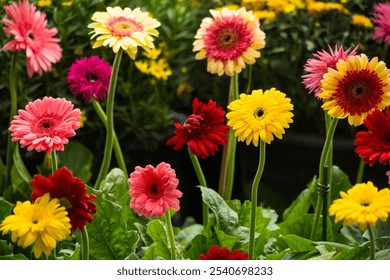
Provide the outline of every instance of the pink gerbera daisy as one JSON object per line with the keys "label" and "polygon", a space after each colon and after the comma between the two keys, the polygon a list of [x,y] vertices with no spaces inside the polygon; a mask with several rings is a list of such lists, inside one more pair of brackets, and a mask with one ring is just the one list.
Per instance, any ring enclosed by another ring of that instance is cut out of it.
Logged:
{"label": "pink gerbera daisy", "polygon": [[192,108],[193,113],[187,118],[184,124],[179,123],[175,123],[176,130],[174,136],[167,141],[167,145],[173,145],[175,150],[179,150],[185,145],[190,149],[192,153],[204,159],[213,154],[220,149],[218,145],[223,145],[226,143],[227,133],[230,128],[225,123],[225,112],[222,107],[218,107],[215,101],[210,100],[207,104],[201,102],[200,103],[196,97],[193,101]]}
{"label": "pink gerbera daisy", "polygon": [[88,102],[92,97],[97,100],[102,99],[106,99],[106,96],[110,82],[111,72],[112,67],[106,62],[98,56],[92,56],[79,59],[74,62],[69,69],[67,77],[67,81],[70,89],[75,96],[82,95],[84,101]]}
{"label": "pink gerbera daisy", "polygon": [[329,52],[322,50],[312,55],[316,58],[311,58],[307,60],[306,64],[304,66],[304,70],[309,74],[302,75],[303,83],[310,93],[314,92],[316,97],[321,91],[321,80],[323,79],[323,75],[328,72],[328,68],[336,69],[336,64],[340,59],[345,60],[350,56],[356,54],[357,46],[352,50],[348,49],[344,51],[343,46],[339,47],[336,44],[334,50],[328,45]]}
{"label": "pink gerbera daisy", "polygon": [[232,76],[236,73],[240,73],[243,68],[248,64],[254,64],[256,60],[261,55],[258,50],[265,47],[265,34],[260,28],[260,21],[253,15],[252,11],[246,11],[245,7],[237,10],[230,10],[225,7],[222,11],[210,10],[212,18],[208,17],[203,19],[201,24],[195,36],[195,40],[193,44],[193,51],[198,52],[195,57],[197,59],[203,59],[207,58],[207,71],[214,74]]}
{"label": "pink gerbera daisy", "polygon": [[74,109],[74,105],[69,101],[63,98],[44,97],[42,100],[38,99],[26,105],[25,110],[18,110],[18,115],[14,116],[9,129],[12,133],[12,141],[15,142],[19,141],[22,148],[27,147],[28,151],[35,150],[39,152],[44,151],[50,153],[53,151],[64,151],[64,144],[68,143],[68,138],[76,135],[75,130],[80,127],[81,113],[80,109]]}
{"label": "pink gerbera daisy", "polygon": [[372,20],[376,25],[374,28],[373,39],[375,39],[379,41],[380,42],[385,42],[390,45],[390,3],[378,3],[373,6],[373,14]]}
{"label": "pink gerbera daisy", "polygon": [[144,168],[137,166],[134,172],[131,173],[128,182],[131,187],[129,193],[131,200],[129,205],[138,215],[142,215],[148,217],[162,217],[168,210],[172,209],[176,211],[180,209],[178,198],[182,197],[182,192],[177,189],[179,181],[176,177],[176,172],[169,164],[162,162],[155,167],[148,165]]}
{"label": "pink gerbera daisy", "polygon": [[59,44],[60,38],[53,38],[58,32],[57,28],[46,28],[47,24],[46,15],[36,10],[35,4],[29,4],[29,0],[21,0],[17,3],[15,2],[8,6],[3,7],[10,19],[5,18],[2,20],[5,26],[3,30],[15,38],[3,46],[3,51],[15,51],[26,50],[26,63],[28,76],[31,77],[35,72],[42,76],[42,71],[47,72],[51,71],[51,65],[60,61],[62,54],[62,49]]}

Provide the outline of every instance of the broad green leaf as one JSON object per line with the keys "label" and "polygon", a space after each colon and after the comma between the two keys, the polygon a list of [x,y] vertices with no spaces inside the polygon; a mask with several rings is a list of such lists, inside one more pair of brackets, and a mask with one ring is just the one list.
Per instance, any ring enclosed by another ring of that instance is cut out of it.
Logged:
{"label": "broad green leaf", "polygon": [[302,191],[299,195],[292,203],[289,208],[288,208],[284,211],[283,218],[284,221],[289,220],[293,220],[308,212],[310,208],[314,203],[315,199],[315,193],[317,181],[316,177],[314,177],[308,185],[308,187]]}
{"label": "broad green leaf", "polygon": [[32,178],[25,165],[20,155],[18,146],[16,146],[14,150],[13,156],[13,160],[14,164],[12,167],[11,172],[11,177],[12,185],[14,193],[20,193],[23,197],[27,199],[29,198],[32,191],[31,187],[30,182]]}
{"label": "broad green leaf", "polygon": [[330,203],[331,203],[336,199],[340,198],[340,191],[344,191],[345,192],[352,187],[348,175],[347,175],[337,166],[333,166],[332,173],[333,178],[333,182],[331,188],[331,198]]}
{"label": "broad green leaf", "polygon": [[377,260],[388,260],[386,261],[390,260],[390,249],[383,249],[385,250],[381,250],[377,252],[376,251],[375,258]]}
{"label": "broad green leaf", "polygon": [[102,192],[89,188],[90,192],[92,192],[96,195],[96,199],[94,201],[97,207],[97,212],[94,216],[93,223],[87,224],[90,242],[90,255],[95,259],[104,260],[102,259],[111,260],[122,260],[131,254],[135,252],[136,246],[139,239],[138,233],[136,231],[128,229],[127,224],[123,218],[122,207],[116,203],[104,198]]}
{"label": "broad green leaf", "polygon": [[[168,240],[165,228],[162,221],[157,219],[152,221],[147,224],[147,234],[153,239],[153,243],[147,250],[145,254],[145,258],[150,259],[158,259],[159,257],[166,260],[171,260],[170,246],[168,244]],[[151,249],[154,252],[151,255]]]}
{"label": "broad green leaf", "polygon": [[369,248],[368,243],[367,243],[362,246],[358,246],[354,247],[351,249],[342,248],[338,248],[339,252],[335,255],[334,259],[341,260],[365,260],[369,258]]}
{"label": "broad green leaf", "polygon": [[108,174],[105,179],[102,183],[101,188],[103,195],[103,197],[118,204],[122,208],[121,212],[123,216],[123,218],[126,222],[129,229],[137,230],[135,223],[139,222],[143,222],[145,224],[149,221],[143,217],[139,217],[129,206],[130,201],[129,190],[129,186],[127,182],[127,178],[121,169],[117,168],[113,168]]}
{"label": "broad green leaf", "polygon": [[199,234],[201,234],[203,230],[203,225],[198,224],[194,224],[180,230],[176,235],[175,237],[177,241],[181,243],[182,245],[186,247],[189,245],[190,245],[192,239]]}
{"label": "broad green leaf", "polygon": [[239,221],[237,213],[228,206],[228,205],[220,195],[212,189],[205,187],[199,186],[201,190],[203,200],[213,212],[215,216],[216,220],[216,224],[218,228],[226,233],[231,233],[234,229],[238,227]]}
{"label": "broad green leaf", "polygon": [[24,255],[20,253],[18,254],[14,254],[13,251],[13,245],[9,243],[5,240],[0,240],[0,260],[27,260],[28,258]]}
{"label": "broad green leaf", "polygon": [[186,253],[184,257],[187,259],[195,260],[199,260],[202,253],[206,253],[209,249],[211,245],[217,245],[218,241],[215,239],[210,239],[206,236],[202,234],[198,234],[200,235],[195,236],[191,242],[191,246],[190,248]]}
{"label": "broad green leaf", "polygon": [[80,143],[76,141],[70,141],[66,146],[63,152],[57,152],[59,166],[66,166],[70,170],[71,170],[74,176],[79,178],[83,180],[84,182],[88,182],[91,178],[92,174],[91,170],[93,158],[93,154],[87,147]]}
{"label": "broad green leaf", "polygon": [[[294,220],[289,219],[288,221],[283,222],[279,224],[282,234],[294,234],[300,236],[304,238],[310,238],[312,228],[313,224],[314,214],[304,214]],[[333,224],[329,218],[327,220],[327,241],[333,241],[334,237],[332,228]],[[322,220],[320,220],[317,227],[316,235],[314,240],[322,240]]]}
{"label": "broad green leaf", "polygon": [[14,205],[12,204],[0,197],[0,221],[4,220],[3,219],[11,214],[12,214],[12,212]]}
{"label": "broad green leaf", "polygon": [[231,250],[232,250],[234,246],[241,238],[241,236],[237,235],[229,235],[222,231],[215,228],[215,230],[219,244],[220,247],[225,247]]}
{"label": "broad green leaf", "polygon": [[[312,240],[300,237],[301,236],[293,235],[281,235],[279,240],[280,240],[284,241],[285,245],[286,246],[292,251],[290,252],[297,253],[308,252],[312,251],[316,249],[314,244]],[[280,247],[280,242],[279,245]]]}

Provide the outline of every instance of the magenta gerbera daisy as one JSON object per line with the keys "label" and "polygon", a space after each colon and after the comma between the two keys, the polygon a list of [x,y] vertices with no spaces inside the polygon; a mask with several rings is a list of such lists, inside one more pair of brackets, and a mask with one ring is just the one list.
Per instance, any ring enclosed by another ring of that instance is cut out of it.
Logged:
{"label": "magenta gerbera daisy", "polygon": [[134,172],[131,173],[128,182],[131,187],[129,193],[131,200],[129,205],[139,216],[154,217],[163,217],[168,210],[172,209],[176,211],[180,209],[178,198],[182,197],[182,192],[177,189],[179,181],[176,177],[176,172],[169,164],[162,162],[155,167],[148,165],[144,168],[137,166]]}
{"label": "magenta gerbera daisy", "polygon": [[390,3],[378,3],[373,6],[373,14],[372,20],[375,24],[373,36],[373,39],[377,40],[380,42],[384,42],[390,45]]}
{"label": "magenta gerbera daisy", "polygon": [[28,76],[31,77],[35,72],[42,76],[42,73],[51,71],[53,63],[59,62],[62,56],[62,49],[59,44],[60,39],[54,37],[58,32],[57,28],[47,28],[47,24],[46,15],[36,10],[35,4],[29,4],[29,0],[24,0],[17,3],[13,2],[11,5],[3,7],[10,18],[5,18],[2,20],[5,26],[3,30],[15,38],[4,45],[3,50],[8,51],[15,51],[26,50],[26,64]]}
{"label": "magenta gerbera daisy", "polygon": [[200,102],[195,98],[192,105],[192,113],[186,120],[184,124],[179,123],[175,123],[176,130],[174,136],[167,141],[167,145],[174,145],[174,150],[178,150],[186,145],[190,149],[192,153],[204,159],[211,155],[214,155],[219,149],[219,145],[225,145],[227,138],[227,133],[230,128],[225,123],[225,112],[222,107],[217,107],[216,101],[209,100],[207,104]]}
{"label": "magenta gerbera daisy", "polygon": [[304,66],[304,70],[309,74],[302,75],[303,83],[310,93],[314,92],[316,97],[321,91],[321,80],[323,79],[323,75],[328,72],[328,68],[336,69],[336,64],[340,59],[345,60],[350,56],[356,54],[357,48],[344,50],[342,46],[338,47],[336,44],[333,50],[329,45],[329,52],[322,50],[312,55],[316,58],[309,58]]}
{"label": "magenta gerbera daisy", "polygon": [[389,164],[390,156],[390,107],[387,107],[384,112],[377,110],[368,115],[364,122],[363,122],[368,131],[360,131],[356,134],[356,138],[354,142],[355,146],[356,146],[355,151],[363,160],[365,162],[372,166],[377,162],[385,165]]}
{"label": "magenta gerbera daisy", "polygon": [[38,99],[33,102],[29,102],[23,111],[21,108],[11,122],[9,129],[11,131],[12,141],[15,142],[19,141],[22,148],[27,147],[28,151],[36,150],[37,152],[44,151],[50,154],[53,150],[58,151],[64,151],[64,145],[69,142],[68,138],[75,136],[75,131],[80,127],[81,113],[80,109],[74,109],[74,105],[69,101],[63,98],[44,97],[43,99]]}
{"label": "magenta gerbera daisy", "polygon": [[67,77],[67,80],[69,88],[75,96],[81,95],[84,101],[88,102],[91,98],[95,98],[97,100],[106,99],[107,92],[109,87],[111,72],[112,67],[104,60],[97,56],[90,56],[92,57],[87,57],[76,60],[70,67]]}
{"label": "magenta gerbera daisy", "polygon": [[240,73],[242,69],[246,67],[246,64],[254,64],[256,60],[261,55],[258,50],[265,47],[265,34],[260,28],[260,21],[253,15],[252,11],[246,11],[245,7],[237,10],[230,10],[225,8],[220,11],[214,10],[210,10],[212,17],[204,18],[195,36],[195,40],[193,44],[193,51],[198,52],[195,57],[197,59],[207,59],[207,71],[214,74],[232,76],[236,73]]}
{"label": "magenta gerbera daisy", "polygon": [[96,213],[96,205],[90,201],[96,198],[96,196],[92,194],[88,196],[85,184],[80,178],[74,177],[71,171],[65,167],[57,169],[54,174],[50,174],[47,178],[39,174],[34,176],[33,180],[31,181],[31,185],[34,190],[31,196],[33,201],[47,193],[49,193],[51,198],[55,198],[59,199],[61,205],[64,206],[70,219],[71,226],[71,231],[73,232],[78,228],[82,231],[87,221],[92,223],[93,219],[92,214]]}
{"label": "magenta gerbera daisy", "polygon": [[200,257],[201,260],[248,260],[248,255],[247,253],[243,253],[239,250],[230,251],[228,248],[224,247],[220,248],[219,246],[215,245],[214,245],[209,248],[209,251],[205,254],[201,254]]}

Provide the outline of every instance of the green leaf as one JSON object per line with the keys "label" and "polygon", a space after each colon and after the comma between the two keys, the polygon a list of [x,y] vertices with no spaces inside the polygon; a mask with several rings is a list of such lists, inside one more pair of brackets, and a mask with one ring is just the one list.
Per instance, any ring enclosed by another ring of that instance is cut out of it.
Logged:
{"label": "green leaf", "polygon": [[280,237],[279,241],[280,240],[284,241],[285,245],[286,246],[292,251],[290,252],[297,253],[308,252],[312,251],[316,249],[314,244],[312,240],[300,237],[301,236],[293,235],[285,235]]}
{"label": "green leaf", "polygon": [[21,254],[14,254],[13,252],[13,248],[14,248],[12,244],[7,242],[6,240],[0,240],[0,260],[26,260],[28,259],[25,255]]}
{"label": "green leaf", "polygon": [[201,234],[203,230],[203,225],[198,224],[194,224],[184,228],[177,233],[175,237],[178,242],[179,242],[186,247],[191,244],[192,239],[199,234]]}
{"label": "green leaf", "polygon": [[[141,222],[143,218],[139,217],[129,206],[130,201],[129,190],[129,186],[127,182],[127,178],[121,169],[117,168],[113,168],[108,174],[102,184],[101,190],[103,194],[103,197],[118,204],[122,209],[121,211],[123,218],[126,222],[129,229],[138,230],[134,223]],[[146,219],[143,220],[145,225],[147,223]]]}
{"label": "green leaf", "polygon": [[18,146],[16,146],[14,150],[13,156],[13,160],[14,164],[12,167],[11,172],[11,176],[12,186],[15,194],[16,193],[18,192],[23,195],[24,198],[29,198],[31,191],[32,193],[32,189],[30,183],[30,182],[32,178],[25,165],[20,155]]}
{"label": "green leaf", "polygon": [[211,239],[206,236],[202,234],[198,234],[200,235],[195,236],[191,242],[191,246],[189,250],[186,253],[184,257],[187,259],[195,260],[199,260],[202,253],[206,253],[209,249],[211,245],[217,245],[218,241],[215,239]]}
{"label": "green leaf", "polygon": [[59,166],[66,166],[70,170],[71,170],[74,176],[79,178],[83,180],[84,182],[88,182],[91,178],[92,174],[91,170],[93,159],[93,155],[91,151],[87,147],[80,143],[76,141],[70,141],[66,146],[63,152],[57,152]]}
{"label": "green leaf", "polygon": [[[282,234],[294,234],[300,236],[304,238],[310,238],[311,231],[313,223],[314,215],[312,214],[304,214],[294,220],[290,219],[279,224]],[[334,237],[332,227],[333,225],[330,219],[328,217],[327,224],[327,240],[332,241],[334,240]],[[314,240],[322,240],[322,219],[318,226],[318,228]]]}
{"label": "green leaf", "polygon": [[222,231],[215,228],[215,230],[219,244],[220,247],[225,247],[231,250],[232,250],[234,246],[241,238],[241,236],[237,235],[229,235]]}
{"label": "green leaf", "polygon": [[226,233],[231,233],[234,229],[238,227],[239,221],[237,213],[228,206],[228,205],[220,195],[212,189],[205,187],[199,186],[201,190],[203,200],[213,212],[216,218],[216,224],[218,228]]}
{"label": "green leaf", "polygon": [[94,216],[94,220],[91,224],[87,224],[90,243],[90,254],[93,258],[101,260],[105,259],[108,260],[122,260],[131,254],[135,252],[136,246],[139,239],[138,233],[133,230],[128,230],[127,224],[123,218],[122,207],[116,203],[104,198],[102,192],[89,188],[90,192],[92,192],[96,195],[96,199],[94,201],[97,207],[97,212]]}
{"label": "green leaf", "polygon": [[12,214],[12,212],[14,205],[0,197],[0,221],[4,220],[3,219],[11,214]]}
{"label": "green leaf", "polygon": [[152,221],[147,224],[147,234],[153,239],[153,243],[147,250],[145,254],[145,259],[157,259],[161,258],[167,260],[171,259],[171,254],[169,248],[168,241],[165,229],[163,223],[157,219]]}

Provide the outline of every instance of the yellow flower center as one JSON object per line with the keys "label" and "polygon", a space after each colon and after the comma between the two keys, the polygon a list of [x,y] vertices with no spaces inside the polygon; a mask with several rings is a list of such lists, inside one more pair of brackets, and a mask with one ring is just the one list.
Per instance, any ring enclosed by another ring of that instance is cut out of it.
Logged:
{"label": "yellow flower center", "polygon": [[129,37],[135,32],[139,32],[143,30],[143,28],[141,24],[135,20],[124,17],[117,17],[119,18],[114,18],[112,19],[108,22],[108,26],[112,34],[116,36],[123,37]]}

